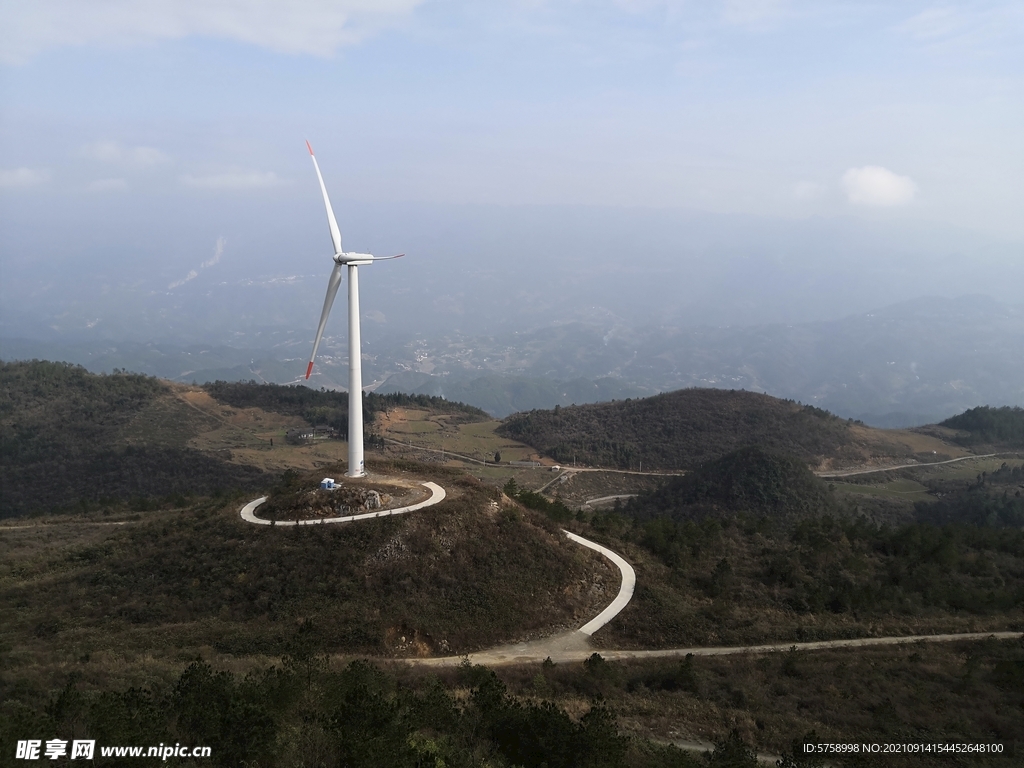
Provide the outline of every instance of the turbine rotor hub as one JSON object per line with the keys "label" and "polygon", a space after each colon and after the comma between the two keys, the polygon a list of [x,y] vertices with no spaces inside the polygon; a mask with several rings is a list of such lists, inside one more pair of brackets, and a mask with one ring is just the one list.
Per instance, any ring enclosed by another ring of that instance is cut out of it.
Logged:
{"label": "turbine rotor hub", "polygon": [[333,260],[340,265],[357,265],[370,263],[375,259],[371,254],[355,253],[350,253],[340,252],[333,255]]}

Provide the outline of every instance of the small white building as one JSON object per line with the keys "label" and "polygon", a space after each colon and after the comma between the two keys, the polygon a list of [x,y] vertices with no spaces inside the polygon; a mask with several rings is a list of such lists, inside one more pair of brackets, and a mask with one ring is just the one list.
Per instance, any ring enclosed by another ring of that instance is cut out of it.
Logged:
{"label": "small white building", "polygon": [[339,486],[335,482],[334,478],[324,478],[321,482],[320,488],[324,490],[336,490]]}

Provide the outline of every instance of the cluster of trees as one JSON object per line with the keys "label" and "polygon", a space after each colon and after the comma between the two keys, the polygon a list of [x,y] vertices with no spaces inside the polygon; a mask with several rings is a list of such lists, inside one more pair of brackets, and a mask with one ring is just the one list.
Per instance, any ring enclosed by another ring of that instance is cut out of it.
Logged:
{"label": "cluster of trees", "polygon": [[[171,690],[160,696],[147,689],[94,693],[81,691],[73,678],[40,713],[24,706],[9,712],[13,719],[3,728],[14,738],[36,733],[68,739],[87,736],[102,745],[176,743],[211,747],[211,757],[195,764],[283,766],[387,766],[417,768],[429,766],[535,766],[595,768],[623,765],[627,742],[618,733],[609,711],[597,704],[576,723],[560,707],[516,700],[490,671],[472,670],[478,680],[463,703],[437,682],[417,688],[403,687],[391,676],[365,662],[356,661],[337,672],[327,670],[325,659],[309,661],[290,657],[280,666],[240,676],[196,662],[184,670]],[[117,760],[96,755],[95,766],[118,765]]]}
{"label": "cluster of trees", "polygon": [[[554,701],[516,694],[490,670],[466,663],[442,679],[389,673],[365,661],[354,661],[341,669],[331,669],[326,657],[299,652],[285,657],[280,665],[241,674],[216,670],[203,660],[194,662],[166,689],[93,690],[83,686],[75,674],[43,704],[26,700],[23,688],[3,704],[0,737],[8,745],[32,733],[65,739],[90,738],[100,746],[168,744],[210,747],[210,757],[203,759],[173,759],[166,764],[229,766],[314,766],[440,768],[698,768],[709,765],[725,768],[758,768],[757,756],[735,729],[706,756],[690,755],[674,747],[620,735],[612,711],[602,703],[603,693],[616,694],[621,690],[682,691],[698,694],[692,659],[660,672],[642,670],[624,675],[596,654],[567,670],[546,661],[534,681],[574,694],[576,717]],[[822,762],[801,750],[810,733],[783,755],[782,768],[820,768]],[[98,749],[92,763],[100,768],[123,764],[123,758],[104,757]],[[580,701],[590,701],[580,717]],[[469,695],[455,695],[455,687]]]}
{"label": "cluster of trees", "polygon": [[115,504],[120,500],[166,498],[184,495],[213,495],[262,481],[259,469],[231,465],[219,458],[200,453],[175,440],[129,441],[123,435],[135,418],[159,398],[169,395],[167,387],[155,378],[123,372],[106,375],[91,374],[80,366],[42,361],[0,363],[0,503],[0,518],[40,510],[77,509],[98,503]]}
{"label": "cluster of trees", "polygon": [[73,456],[89,452],[94,444],[108,438],[165,389],[157,380],[135,374],[93,375],[80,366],[42,361],[0,363],[0,455],[5,463],[29,464],[51,459],[56,455]]}
{"label": "cluster of trees", "polygon": [[1024,596],[1024,576],[1017,566],[1024,555],[1024,530],[922,522],[892,528],[827,516],[798,522],[793,528],[781,530],[764,519],[738,517],[721,521],[709,517],[702,522],[658,518],[629,526],[620,536],[641,545],[666,564],[684,589],[732,604],[772,608],[804,614],[852,613],[862,620],[875,616],[896,615],[913,616],[928,613],[999,615],[1020,610]]}
{"label": "cluster of trees", "polygon": [[746,512],[778,519],[794,519],[819,515],[836,510],[836,500],[826,484],[810,472],[804,462],[794,457],[771,452],[751,445],[702,465],[684,476],[669,479],[655,490],[643,493],[627,502],[623,511],[635,518],[663,517],[699,519],[711,514]]}
{"label": "cluster of trees", "polygon": [[647,468],[664,470],[693,467],[751,443],[815,463],[825,456],[839,456],[853,447],[848,423],[820,409],[751,392],[710,389],[686,389],[653,397],[514,414],[505,419],[497,433],[525,443],[563,463],[572,462],[629,469]]}
{"label": "cluster of trees", "polygon": [[999,445],[1012,448],[1024,448],[1024,408],[1007,406],[999,407],[982,406],[970,409],[963,413],[945,420],[939,425],[970,433],[953,439],[964,445]]}
{"label": "cluster of trees", "polygon": [[1004,490],[1002,495],[993,495],[986,493],[984,488],[975,487],[966,492],[932,502],[919,502],[915,505],[919,519],[940,525],[957,523],[992,528],[1024,528],[1024,500],[1019,489],[1011,496],[1009,491]]}
{"label": "cluster of trees", "polygon": [[558,496],[553,500],[548,499],[540,493],[520,488],[514,478],[510,478],[502,488],[505,495],[526,507],[543,513],[555,522],[563,523],[573,519],[574,513]]}

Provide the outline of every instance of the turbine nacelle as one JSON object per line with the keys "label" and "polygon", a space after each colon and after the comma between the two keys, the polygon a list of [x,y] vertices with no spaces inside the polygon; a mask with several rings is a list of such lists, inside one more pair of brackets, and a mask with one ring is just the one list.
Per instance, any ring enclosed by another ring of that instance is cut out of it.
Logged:
{"label": "turbine nacelle", "polygon": [[372,263],[376,258],[370,254],[354,253],[336,253],[333,257],[334,262],[339,265],[348,265],[357,266]]}
{"label": "turbine nacelle", "polygon": [[333,257],[334,262],[339,265],[346,265],[355,266],[367,264],[377,261],[395,259],[404,256],[404,254],[382,257],[374,256],[370,254],[352,252],[348,253],[338,252]]}

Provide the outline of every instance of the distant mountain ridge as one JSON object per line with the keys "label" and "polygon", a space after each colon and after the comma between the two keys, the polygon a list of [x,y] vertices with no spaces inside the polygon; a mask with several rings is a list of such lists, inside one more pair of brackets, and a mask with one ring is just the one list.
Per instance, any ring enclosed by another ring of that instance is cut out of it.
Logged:
{"label": "distant mountain ridge", "polygon": [[[442,396],[472,404],[500,417],[516,411],[639,396],[688,387],[744,389],[805,402],[882,428],[930,424],[977,406],[1024,405],[1024,305],[1009,305],[980,295],[955,298],[925,297],[830,321],[736,326],[637,326],[610,316],[529,331],[509,330],[497,335],[382,336],[371,327],[365,333],[364,373],[380,391]],[[124,368],[183,382],[253,379],[270,383],[298,383],[309,352],[308,332],[282,329],[259,336],[267,346],[242,349],[221,345],[175,346],[167,343],[47,342],[8,338],[0,341],[0,358],[9,359],[47,358],[76,362],[96,372]],[[314,388],[345,389],[347,344],[341,335],[325,339],[325,356],[310,382]]]}
{"label": "distant mountain ridge", "polygon": [[491,374],[474,378],[440,377],[419,373],[404,373],[391,376],[376,391],[383,394],[400,392],[423,394],[471,403],[497,417],[503,417],[515,412],[581,403],[599,402],[651,394],[621,380],[608,377],[592,380],[581,377],[567,381],[524,376]]}

